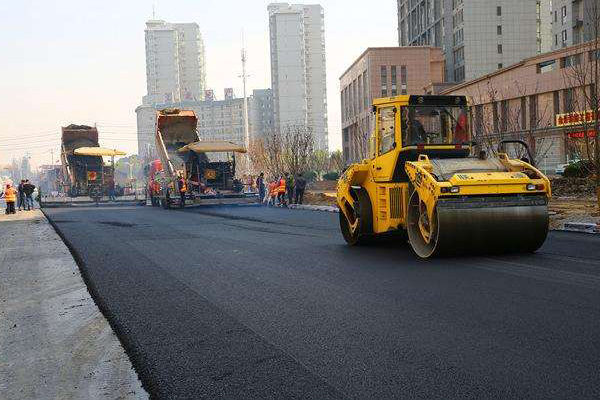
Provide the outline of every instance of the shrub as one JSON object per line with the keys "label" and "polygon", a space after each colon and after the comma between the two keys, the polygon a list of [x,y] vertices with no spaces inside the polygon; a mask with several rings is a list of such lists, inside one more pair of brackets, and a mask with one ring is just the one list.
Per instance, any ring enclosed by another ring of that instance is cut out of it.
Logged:
{"label": "shrub", "polygon": [[333,172],[329,172],[323,175],[323,178],[324,180],[335,181],[339,179],[339,173],[334,171]]}
{"label": "shrub", "polygon": [[303,175],[307,182],[308,183],[314,182],[317,178],[317,173],[313,171],[306,171]]}
{"label": "shrub", "polygon": [[565,167],[563,175],[565,177],[571,177],[584,178],[590,176],[591,172],[593,169],[592,161],[588,160],[583,160],[570,164]]}

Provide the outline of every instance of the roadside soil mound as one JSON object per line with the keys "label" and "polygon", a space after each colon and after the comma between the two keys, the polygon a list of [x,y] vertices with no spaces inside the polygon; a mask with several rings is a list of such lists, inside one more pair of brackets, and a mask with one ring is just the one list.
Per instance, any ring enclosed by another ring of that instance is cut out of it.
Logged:
{"label": "roadside soil mound", "polygon": [[307,189],[313,191],[317,192],[322,191],[335,191],[336,189],[337,181],[333,181],[323,180],[324,181],[319,181],[311,182],[311,183],[307,185]]}
{"label": "roadside soil mound", "polygon": [[595,197],[595,183],[593,179],[589,178],[567,178],[562,177],[558,178],[550,178],[553,197],[563,197],[586,198],[591,198]]}

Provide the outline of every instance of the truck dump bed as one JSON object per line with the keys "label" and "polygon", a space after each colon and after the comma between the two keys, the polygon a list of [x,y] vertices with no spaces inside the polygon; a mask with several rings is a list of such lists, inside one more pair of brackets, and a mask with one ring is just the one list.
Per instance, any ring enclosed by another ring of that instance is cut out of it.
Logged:
{"label": "truck dump bed", "polygon": [[72,124],[62,128],[62,132],[61,145],[62,146],[61,157],[65,190],[74,195],[86,194],[88,189],[88,183],[90,179],[95,180],[102,177],[103,171],[103,160],[101,156],[78,155],[74,154],[74,150],[83,147],[99,147],[97,128],[84,125],[80,125]]}

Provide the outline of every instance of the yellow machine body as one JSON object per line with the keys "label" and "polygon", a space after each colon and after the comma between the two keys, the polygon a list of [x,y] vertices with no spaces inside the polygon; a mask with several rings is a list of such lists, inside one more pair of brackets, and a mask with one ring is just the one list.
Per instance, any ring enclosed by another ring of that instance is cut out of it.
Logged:
{"label": "yellow machine body", "polygon": [[340,226],[344,237],[350,245],[361,244],[381,234],[405,233],[414,251],[423,259],[438,254],[519,251],[533,251],[543,244],[548,231],[548,216],[547,205],[551,192],[549,179],[525,160],[512,159],[503,151],[488,155],[471,156],[473,144],[469,124],[467,99],[462,96],[396,96],[374,100],[373,109],[375,124],[370,141],[369,158],[348,167],[338,181],[337,200],[340,210]]}

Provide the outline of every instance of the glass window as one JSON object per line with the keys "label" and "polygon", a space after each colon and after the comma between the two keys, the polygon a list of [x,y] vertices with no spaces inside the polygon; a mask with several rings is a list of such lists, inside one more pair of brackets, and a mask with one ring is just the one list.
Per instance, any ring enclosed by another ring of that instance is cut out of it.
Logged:
{"label": "glass window", "polygon": [[497,6],[497,16],[501,16],[502,15],[502,11],[501,6]]}
{"label": "glass window", "polygon": [[379,154],[383,154],[388,152],[395,147],[395,107],[387,107],[379,109]]}
{"label": "glass window", "polygon": [[419,144],[456,144],[469,143],[471,135],[468,120],[468,108],[456,106],[451,107],[437,106],[407,106],[401,108],[401,121],[403,141],[403,146],[411,146]]}
{"label": "glass window", "polygon": [[502,25],[497,25],[497,35],[502,35]]}

